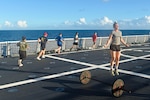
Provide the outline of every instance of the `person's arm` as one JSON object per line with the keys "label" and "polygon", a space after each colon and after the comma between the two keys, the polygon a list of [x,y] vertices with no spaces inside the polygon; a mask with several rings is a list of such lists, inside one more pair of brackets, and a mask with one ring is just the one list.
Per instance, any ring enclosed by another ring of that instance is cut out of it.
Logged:
{"label": "person's arm", "polygon": [[61,42],[64,43],[64,40],[62,36],[61,38]]}
{"label": "person's arm", "polygon": [[29,46],[27,42],[26,43],[25,45],[26,49],[29,49]]}
{"label": "person's arm", "polygon": [[104,44],[104,48],[107,48],[111,41],[112,41],[112,37],[113,35],[111,33],[105,45]]}
{"label": "person's arm", "polygon": [[41,42],[41,38],[38,38],[38,42],[40,43]]}
{"label": "person's arm", "polygon": [[122,37],[121,38],[120,40],[122,44],[123,44],[127,47],[129,47],[129,45],[124,41]]}

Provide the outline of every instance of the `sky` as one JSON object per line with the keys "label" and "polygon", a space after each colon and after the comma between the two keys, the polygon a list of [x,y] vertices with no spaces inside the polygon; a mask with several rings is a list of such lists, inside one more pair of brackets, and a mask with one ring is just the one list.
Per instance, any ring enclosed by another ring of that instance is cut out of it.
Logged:
{"label": "sky", "polygon": [[74,29],[72,30],[81,29],[96,29],[100,30],[105,29],[113,29],[112,24],[116,21],[118,22],[119,26],[119,28],[124,29],[150,29],[150,0],[0,0],[0,30],[59,30]]}

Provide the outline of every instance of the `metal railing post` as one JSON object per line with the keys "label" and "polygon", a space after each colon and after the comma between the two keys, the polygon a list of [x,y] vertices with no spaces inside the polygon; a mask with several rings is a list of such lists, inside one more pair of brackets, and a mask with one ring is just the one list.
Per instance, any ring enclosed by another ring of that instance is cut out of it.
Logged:
{"label": "metal railing post", "polygon": [[8,42],[7,42],[6,47],[6,55],[7,57],[10,56],[10,49],[11,51],[10,47],[10,43]]}
{"label": "metal railing post", "polygon": [[102,38],[100,36],[99,46],[103,45],[102,44]]}

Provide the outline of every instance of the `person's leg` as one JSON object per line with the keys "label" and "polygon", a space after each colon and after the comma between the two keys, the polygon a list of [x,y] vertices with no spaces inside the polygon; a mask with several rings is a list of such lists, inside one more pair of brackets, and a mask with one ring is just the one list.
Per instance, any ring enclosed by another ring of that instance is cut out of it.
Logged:
{"label": "person's leg", "polygon": [[59,48],[59,45],[57,49],[55,49],[55,53],[57,53]]}
{"label": "person's leg", "polygon": [[94,40],[92,48],[95,49],[96,43]]}
{"label": "person's leg", "polygon": [[72,48],[71,47],[70,52],[72,49],[76,49],[77,51],[77,48],[78,42],[74,42]]}
{"label": "person's leg", "polygon": [[23,66],[22,62],[23,58],[23,52],[21,51],[19,51],[19,57],[20,55],[18,62],[18,66],[21,67]]}
{"label": "person's leg", "polygon": [[18,62],[18,66],[21,67],[23,66],[22,61],[22,59],[19,59]]}
{"label": "person's leg", "polygon": [[41,50],[38,56],[40,58],[43,53],[43,50]]}
{"label": "person's leg", "polygon": [[92,47],[94,50],[94,41]]}
{"label": "person's leg", "polygon": [[77,43],[76,48],[77,52],[79,48],[79,44]]}
{"label": "person's leg", "polygon": [[120,58],[120,51],[117,51],[116,54],[116,69],[118,69]]}
{"label": "person's leg", "polygon": [[78,45],[76,43],[75,48],[77,51],[78,49],[77,50],[78,46],[77,48]]}
{"label": "person's leg", "polygon": [[61,46],[59,46],[58,49],[58,54],[60,54],[61,48]]}
{"label": "person's leg", "polygon": [[110,63],[111,69],[113,69],[115,62],[116,56],[116,52],[111,50],[110,51],[111,58]]}
{"label": "person's leg", "polygon": [[45,53],[46,49],[44,49],[42,54],[42,58],[45,58]]}
{"label": "person's leg", "polygon": [[18,63],[18,67],[21,63],[20,59],[21,57],[21,51],[19,49],[19,56]]}
{"label": "person's leg", "polygon": [[41,57],[43,53],[43,50],[41,50],[37,58],[39,60],[41,60],[40,56]]}
{"label": "person's leg", "polygon": [[70,49],[71,52],[74,47],[74,44]]}
{"label": "person's leg", "polygon": [[26,56],[26,51],[22,51],[22,54],[21,63],[23,67],[23,62],[27,55]]}
{"label": "person's leg", "polygon": [[56,54],[59,50],[60,44],[59,43],[57,44],[58,48],[56,50],[55,48],[55,52]]}
{"label": "person's leg", "polygon": [[74,48],[77,50],[78,50],[78,42],[74,42],[73,47]]}
{"label": "person's leg", "polygon": [[110,63],[110,65],[111,69],[110,67],[111,73],[114,77],[115,74],[114,73],[114,67],[113,69],[115,62],[116,56],[116,52],[111,50],[110,51],[111,58]]}
{"label": "person's leg", "polygon": [[119,65],[120,57],[120,51],[117,51],[116,53],[116,57],[115,70],[116,74],[119,75],[118,69]]}

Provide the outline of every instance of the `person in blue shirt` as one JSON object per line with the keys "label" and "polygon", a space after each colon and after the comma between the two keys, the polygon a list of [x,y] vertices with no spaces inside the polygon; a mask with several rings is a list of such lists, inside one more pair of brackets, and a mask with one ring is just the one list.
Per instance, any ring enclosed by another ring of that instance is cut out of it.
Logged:
{"label": "person in blue shirt", "polygon": [[62,47],[62,45],[64,42],[62,35],[62,33],[60,33],[59,36],[56,37],[57,44],[58,48],[56,49],[55,50],[55,54],[57,52],[59,55]]}

